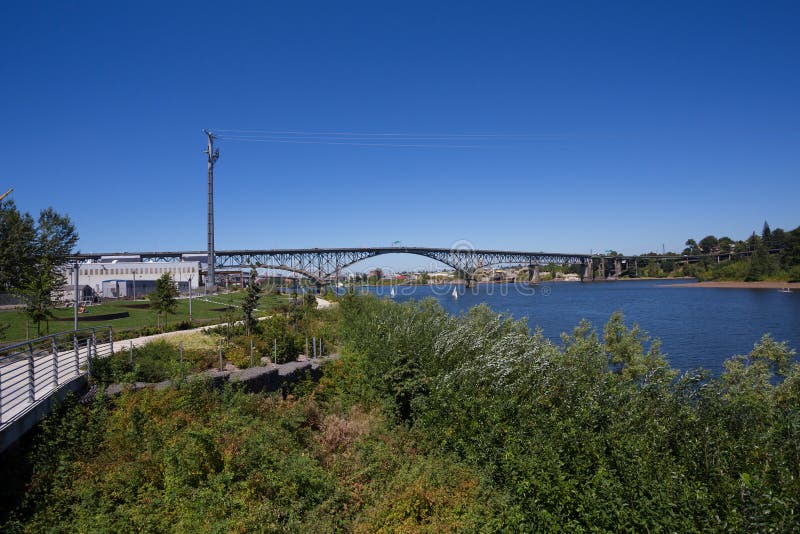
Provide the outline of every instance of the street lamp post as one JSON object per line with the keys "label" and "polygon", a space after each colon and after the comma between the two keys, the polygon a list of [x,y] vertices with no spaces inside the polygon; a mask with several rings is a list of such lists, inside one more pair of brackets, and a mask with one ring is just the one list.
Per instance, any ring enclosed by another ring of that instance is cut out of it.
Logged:
{"label": "street lamp post", "polygon": [[192,287],[192,275],[189,275],[188,279],[189,281],[189,321],[191,324],[192,320],[192,292],[193,294]]}
{"label": "street lamp post", "polygon": [[74,265],[75,279],[74,304],[74,330],[77,331],[78,327],[79,298],[79,271],[80,265],[77,261]]}
{"label": "street lamp post", "polygon": [[136,298],[136,289],[135,284],[136,280],[135,278],[136,270],[134,269],[132,269],[133,281],[133,299],[135,302]]}

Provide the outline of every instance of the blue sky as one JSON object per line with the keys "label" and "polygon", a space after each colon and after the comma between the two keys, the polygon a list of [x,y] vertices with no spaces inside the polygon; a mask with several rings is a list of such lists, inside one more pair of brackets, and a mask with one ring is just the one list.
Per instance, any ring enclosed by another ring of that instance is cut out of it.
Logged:
{"label": "blue sky", "polygon": [[800,5],[796,2],[237,2],[232,4],[192,2],[6,2],[0,8],[0,153],[3,161],[0,188],[14,187],[13,199],[21,209],[36,212],[47,205],[69,214],[78,226],[82,251],[201,249],[205,247],[206,169],[203,128],[286,138],[262,132],[356,132],[363,141],[382,137],[362,134],[408,134],[414,147],[329,144],[337,135],[306,136],[304,143],[221,139],[216,178],[216,240],[218,249],[387,245],[396,240],[408,245],[445,246],[464,239],[481,248],[584,252],[611,249],[629,253],[681,248],[687,237],[700,238],[709,233],[742,239],[766,220],[774,227],[796,228],[800,195]]}

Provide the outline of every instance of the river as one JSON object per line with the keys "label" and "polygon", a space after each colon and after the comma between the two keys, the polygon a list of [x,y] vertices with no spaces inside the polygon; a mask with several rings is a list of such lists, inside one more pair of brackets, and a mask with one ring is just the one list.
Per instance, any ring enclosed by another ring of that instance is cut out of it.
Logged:
{"label": "river", "polygon": [[[515,318],[527,317],[531,329],[541,327],[546,337],[558,343],[561,332],[571,331],[584,317],[600,330],[614,310],[622,310],[627,325],[636,322],[653,337],[658,337],[672,367],[683,370],[703,368],[719,373],[725,360],[733,355],[748,353],[764,333],[770,333],[777,341],[786,341],[794,349],[800,348],[800,292],[782,293],[774,289],[747,289],[670,287],[679,281],[628,281],[584,283],[577,282],[543,283],[533,288],[524,284],[481,284],[469,289],[462,286],[396,286],[394,300],[399,302],[430,297],[436,298],[449,313],[460,314],[477,304],[485,303],[497,312],[508,312]],[[364,288],[381,296],[389,296],[390,288],[385,286]],[[451,295],[455,287],[460,295],[457,299]]]}

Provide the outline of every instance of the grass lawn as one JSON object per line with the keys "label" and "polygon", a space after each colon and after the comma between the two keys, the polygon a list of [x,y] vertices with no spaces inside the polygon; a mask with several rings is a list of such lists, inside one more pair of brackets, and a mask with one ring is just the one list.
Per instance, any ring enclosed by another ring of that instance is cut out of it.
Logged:
{"label": "grass lawn", "polygon": [[[156,326],[156,313],[150,308],[148,300],[112,301],[87,307],[85,313],[79,314],[79,328],[97,326],[111,326],[117,331]],[[192,320],[198,325],[224,322],[226,314],[230,312],[236,320],[242,319],[239,306],[244,295],[243,291],[216,295],[208,297],[193,297],[192,302]],[[10,324],[2,343],[7,343],[26,339],[26,324],[28,319],[23,310],[0,311],[0,323]],[[73,326],[73,308],[54,309],[55,318],[49,322],[49,333],[71,330]],[[277,306],[291,302],[287,296],[263,295],[260,300],[258,315],[264,315]],[[189,299],[179,299],[176,313],[169,316],[167,322],[171,325],[189,319]],[[37,337],[36,326],[32,321],[29,325],[31,339]],[[46,326],[43,322],[41,326],[42,335],[46,334]]]}

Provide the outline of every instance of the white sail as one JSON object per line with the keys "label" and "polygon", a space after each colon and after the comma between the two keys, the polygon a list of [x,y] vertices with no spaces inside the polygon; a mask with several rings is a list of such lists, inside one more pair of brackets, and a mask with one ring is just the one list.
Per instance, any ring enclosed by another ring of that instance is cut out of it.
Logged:
{"label": "white sail", "polygon": [[396,297],[394,296],[396,295],[394,287],[392,287],[390,292],[390,296],[392,297]]}
{"label": "white sail", "polygon": [[452,294],[453,298],[458,298],[458,293],[456,288],[454,288]]}

